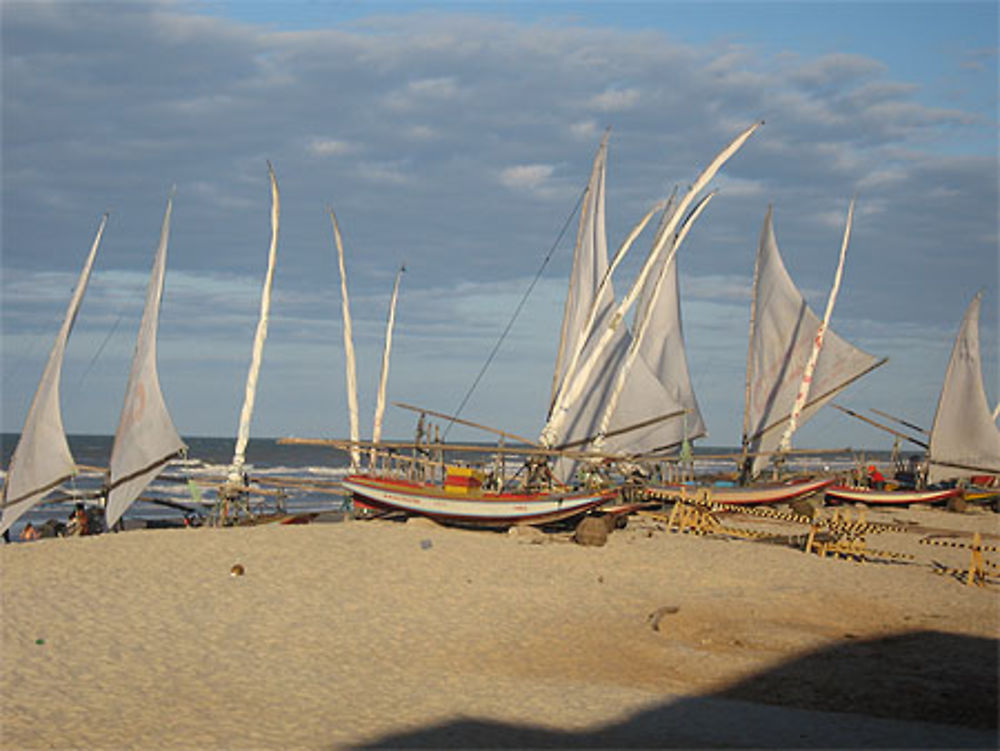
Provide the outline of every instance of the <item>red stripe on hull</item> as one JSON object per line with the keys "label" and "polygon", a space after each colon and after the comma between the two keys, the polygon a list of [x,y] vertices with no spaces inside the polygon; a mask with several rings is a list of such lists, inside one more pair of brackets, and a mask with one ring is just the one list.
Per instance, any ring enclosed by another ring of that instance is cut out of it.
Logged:
{"label": "red stripe on hull", "polygon": [[582,494],[520,493],[449,493],[439,487],[400,480],[362,476],[348,476],[342,483],[349,490],[356,505],[372,509],[401,511],[440,520],[485,526],[508,526],[519,523],[542,523],[556,521],[578,515],[616,498],[618,494],[616,490]]}
{"label": "red stripe on hull", "polygon": [[826,490],[826,495],[829,500],[844,502],[860,502],[872,505],[897,505],[915,503],[934,503],[962,495],[962,490],[957,488],[935,491],[908,491],[876,490],[843,486],[832,486]]}

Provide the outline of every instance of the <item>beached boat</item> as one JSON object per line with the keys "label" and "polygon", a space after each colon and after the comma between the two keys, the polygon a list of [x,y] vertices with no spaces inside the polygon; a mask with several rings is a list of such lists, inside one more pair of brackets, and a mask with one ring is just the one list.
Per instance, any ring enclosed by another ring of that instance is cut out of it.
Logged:
{"label": "beached boat", "polygon": [[711,485],[692,483],[678,483],[647,487],[646,496],[652,499],[665,500],[702,500],[714,503],[733,505],[750,505],[786,503],[823,491],[835,482],[834,478],[798,478],[783,482],[754,484],[749,486],[729,485]]}
{"label": "beached boat", "polygon": [[745,387],[742,472],[744,483],[756,479],[773,459],[780,459],[787,451],[792,432],[813,416],[818,410],[855,381],[887,362],[856,347],[827,328],[848,242],[853,211],[849,211],[841,251],[840,265],[824,318],[820,319],[811,309],[786,269],[777,245],[773,222],[773,209],[769,206],[763,225],[755,264]]}
{"label": "beached boat", "polygon": [[31,404],[17,444],[9,462],[2,497],[2,516],[0,520],[0,533],[6,533],[16,521],[78,471],[70,450],[63,425],[60,401],[60,378],[66,346],[87,287],[92,269],[108,218],[106,213],[100,223],[94,240],[87,257]]}
{"label": "beached boat", "polygon": [[777,245],[773,225],[773,210],[769,207],[765,217],[755,263],[747,363],[740,485],[730,486],[680,484],[651,486],[647,490],[651,497],[687,497],[710,496],[714,502],[742,505],[787,502],[816,493],[832,483],[832,479],[802,478],[783,483],[757,483],[757,479],[772,457],[785,455],[793,431],[838,393],[859,378],[885,362],[855,347],[827,328],[843,265],[853,212],[849,211],[835,284],[823,320],[814,314],[786,270]]}
{"label": "beached boat", "polygon": [[[833,501],[855,501],[874,504],[934,503],[960,497],[967,501],[984,503],[995,500],[997,491],[990,487],[1000,481],[1000,431],[995,423],[996,413],[990,410],[983,385],[978,326],[981,302],[981,292],[969,304],[957,334],[943,382],[928,443],[895,431],[891,431],[927,449],[926,475],[915,480],[938,488],[877,490],[840,486],[827,489],[827,498]],[[861,418],[878,427],[886,428],[871,420]],[[913,429],[918,427],[900,420]],[[940,488],[944,483],[955,487]]]}
{"label": "beached boat", "polygon": [[907,505],[917,503],[935,503],[947,501],[953,498],[961,497],[963,492],[960,488],[950,488],[929,490],[897,489],[880,490],[867,487],[862,487],[839,485],[832,485],[826,488],[825,495],[827,501],[833,503],[862,503],[870,505]]}
{"label": "beached boat", "polygon": [[353,475],[343,479],[342,486],[351,493],[356,505],[378,510],[395,511],[429,517],[442,522],[491,527],[507,527],[519,524],[539,525],[568,519],[582,514],[618,498],[618,490],[613,488],[589,492],[485,492],[473,487],[460,488],[422,483],[406,480],[360,475]]}
{"label": "beached boat", "polygon": [[[186,447],[173,425],[162,394],[156,369],[156,336],[165,275],[166,257],[173,200],[172,195],[168,200],[155,255],[123,406],[113,444],[106,481],[94,499],[104,504],[103,524],[90,524],[91,532],[113,527],[138,496],[172,459],[180,455]],[[107,218],[105,215],[54,348],[11,464],[5,491],[16,494],[9,504],[5,502],[0,531],[6,531],[18,518],[76,472],[66,441],[59,409],[58,382],[65,345],[85,289]],[[38,491],[25,497],[18,488],[31,476]]]}
{"label": "beached boat", "polygon": [[[569,488],[581,459],[598,454],[602,462],[679,445],[683,438],[704,434],[704,426],[690,387],[677,303],[676,250],[712,195],[708,194],[690,208],[704,186],[760,125],[756,123],[742,133],[709,164],[675,208],[669,201],[656,204],[635,226],[609,264],[605,226],[605,178],[608,135],[600,143],[582,205],[554,375],[548,419],[539,442],[514,437],[532,449],[556,457],[551,473],[542,484],[528,482],[528,490],[483,492],[476,488],[449,489],[446,477],[443,485],[354,473],[343,481],[357,504],[401,510],[447,521],[463,520],[478,523],[540,523],[578,515],[620,496],[616,489],[574,492]],[[635,284],[621,302],[616,304],[610,276],[647,224],[660,210],[664,212],[652,249]],[[638,301],[638,312],[632,332],[621,323],[629,308]]]}

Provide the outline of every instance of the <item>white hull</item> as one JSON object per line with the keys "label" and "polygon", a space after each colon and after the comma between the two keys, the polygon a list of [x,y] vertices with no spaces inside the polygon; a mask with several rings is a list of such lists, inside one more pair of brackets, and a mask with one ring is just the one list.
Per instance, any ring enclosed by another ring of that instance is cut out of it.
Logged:
{"label": "white hull", "polygon": [[832,486],[826,490],[826,496],[828,500],[843,502],[859,502],[874,505],[892,505],[916,503],[931,503],[943,501],[962,495],[962,491],[957,488],[941,490],[916,491],[904,490],[877,490],[865,488],[842,486]]}
{"label": "white hull", "polygon": [[680,497],[686,499],[704,499],[710,502],[723,504],[742,505],[766,504],[791,501],[819,491],[832,484],[833,479],[816,479],[805,481],[777,484],[726,487],[722,486],[674,485],[650,489],[651,495],[657,496]]}
{"label": "white hull", "polygon": [[401,511],[445,521],[484,525],[502,526],[522,523],[535,524],[555,521],[577,515],[617,498],[617,490],[583,493],[494,494],[478,493],[451,493],[439,487],[396,480],[354,475],[342,480],[342,485],[358,503],[376,508]]}

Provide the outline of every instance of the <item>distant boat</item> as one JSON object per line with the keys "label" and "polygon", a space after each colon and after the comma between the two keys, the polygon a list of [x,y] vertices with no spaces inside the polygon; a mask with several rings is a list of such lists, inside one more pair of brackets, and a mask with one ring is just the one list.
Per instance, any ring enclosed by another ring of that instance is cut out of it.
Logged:
{"label": "distant boat", "polygon": [[106,213],[101,220],[93,243],[87,257],[27,415],[20,437],[9,462],[2,498],[3,511],[0,520],[0,533],[6,533],[15,522],[65,481],[77,474],[77,467],[70,450],[63,425],[60,402],[60,377],[66,346],[87,287],[93,266],[108,218]]}

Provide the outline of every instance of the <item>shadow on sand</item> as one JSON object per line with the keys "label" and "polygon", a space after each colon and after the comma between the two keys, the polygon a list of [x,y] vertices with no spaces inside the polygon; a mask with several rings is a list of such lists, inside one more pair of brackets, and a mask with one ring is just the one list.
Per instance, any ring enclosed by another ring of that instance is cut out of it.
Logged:
{"label": "shadow on sand", "polygon": [[642,748],[753,747],[786,748],[998,748],[998,641],[923,630],[872,640],[854,640],[848,635],[837,645],[805,655],[706,696],[679,698],[637,713],[622,722],[578,732],[473,719],[455,721],[379,738],[360,748]]}

